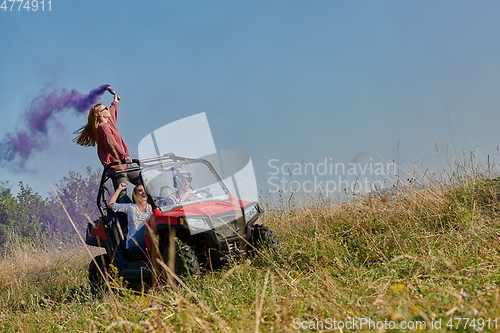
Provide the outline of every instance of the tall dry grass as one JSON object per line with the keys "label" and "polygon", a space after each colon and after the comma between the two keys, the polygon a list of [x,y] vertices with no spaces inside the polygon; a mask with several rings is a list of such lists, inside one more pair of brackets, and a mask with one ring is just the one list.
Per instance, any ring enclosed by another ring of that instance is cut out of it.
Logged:
{"label": "tall dry grass", "polygon": [[[87,265],[91,258],[80,244],[68,250],[35,242],[10,244],[0,263],[3,268],[0,274],[0,329],[9,332],[227,332],[273,332],[313,331],[330,328],[334,320],[358,324],[357,329],[341,331],[375,331],[373,325],[386,322],[394,325],[411,324],[413,330],[440,331],[494,331],[500,329],[500,179],[482,180],[475,174],[472,178],[459,176],[453,181],[421,182],[419,186],[401,186],[382,194],[368,195],[344,202],[328,205],[323,202],[302,207],[291,205],[277,209],[269,208],[262,221],[274,230],[281,242],[278,248],[263,251],[259,256],[233,261],[223,269],[184,279],[176,288],[167,286],[136,292],[128,288],[118,279],[112,282],[115,291],[96,300],[89,296],[86,278]],[[453,318],[476,319],[475,324],[456,323]]]}

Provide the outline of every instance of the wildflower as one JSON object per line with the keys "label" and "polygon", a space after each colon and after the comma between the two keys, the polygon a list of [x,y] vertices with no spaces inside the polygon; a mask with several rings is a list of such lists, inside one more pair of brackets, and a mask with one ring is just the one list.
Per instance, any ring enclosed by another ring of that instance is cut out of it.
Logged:
{"label": "wildflower", "polygon": [[421,308],[417,305],[413,305],[415,306],[411,306],[413,307],[411,308],[413,312],[417,312],[417,313],[421,311]]}
{"label": "wildflower", "polygon": [[392,320],[400,320],[404,319],[404,316],[400,313],[402,312],[395,311],[397,312],[393,312],[389,314],[389,318]]}
{"label": "wildflower", "polygon": [[391,291],[393,292],[397,292],[402,291],[405,287],[405,285],[400,283],[398,284],[392,285],[390,288]]}
{"label": "wildflower", "polygon": [[118,273],[118,269],[115,265],[111,264],[109,266],[110,271],[114,274],[117,274]]}

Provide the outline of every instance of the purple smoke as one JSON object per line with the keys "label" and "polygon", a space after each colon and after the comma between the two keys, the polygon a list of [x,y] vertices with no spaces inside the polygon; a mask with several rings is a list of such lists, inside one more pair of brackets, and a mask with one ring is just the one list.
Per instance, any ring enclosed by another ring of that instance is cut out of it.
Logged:
{"label": "purple smoke", "polygon": [[42,150],[48,145],[48,124],[51,120],[58,124],[54,116],[64,110],[74,109],[80,114],[86,113],[91,107],[96,104],[100,97],[107,89],[110,85],[102,85],[92,90],[88,94],[84,94],[74,89],[70,91],[63,90],[59,92],[54,91],[48,94],[42,94],[33,99],[29,107],[24,114],[25,129],[19,130],[15,132],[6,134],[0,143],[0,165],[8,165],[18,170],[24,168],[27,159],[34,150]]}

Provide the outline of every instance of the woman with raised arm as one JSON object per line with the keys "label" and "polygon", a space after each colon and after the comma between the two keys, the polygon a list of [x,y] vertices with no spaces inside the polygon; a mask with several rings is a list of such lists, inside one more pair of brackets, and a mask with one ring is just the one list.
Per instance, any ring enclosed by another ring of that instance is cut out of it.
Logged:
{"label": "woman with raised arm", "polygon": [[146,224],[152,216],[152,207],[148,202],[148,198],[143,186],[144,185],[138,185],[134,187],[132,198],[133,203],[125,203],[127,204],[115,203],[120,193],[126,189],[127,185],[124,183],[120,183],[118,188],[110,198],[107,206],[115,212],[122,212],[127,214],[128,228],[126,246],[127,249],[133,249],[138,246],[140,250],[145,250],[144,232],[146,228]]}
{"label": "woman with raised arm", "polygon": [[[109,108],[102,104],[96,104],[90,110],[87,124],[83,126],[74,133],[79,135],[73,141],[82,146],[95,146],[97,143],[97,154],[103,166],[113,162],[125,163],[127,164],[121,164],[111,167],[109,171],[124,170],[132,161],[129,154],[129,150],[116,126],[118,111],[118,102],[120,98],[115,92],[114,99]],[[120,183],[124,183],[128,180],[137,185],[139,183],[138,172],[130,172],[118,174],[112,178],[115,190]]]}

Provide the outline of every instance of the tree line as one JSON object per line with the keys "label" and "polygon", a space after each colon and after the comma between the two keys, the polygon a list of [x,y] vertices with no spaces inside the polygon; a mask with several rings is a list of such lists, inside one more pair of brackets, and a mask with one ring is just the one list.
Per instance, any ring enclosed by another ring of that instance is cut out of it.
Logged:
{"label": "tree line", "polygon": [[46,199],[37,193],[28,185],[20,181],[19,185],[20,189],[18,194],[14,195],[11,190],[11,185],[9,181],[0,181],[0,245],[6,244],[11,237],[31,239],[39,238],[45,236],[55,236],[64,240],[73,239],[77,232],[70,221],[70,217],[79,233],[83,235],[88,222],[97,218],[99,213],[96,204],[96,199],[101,173],[88,167],[85,176],[72,171],[59,182],[54,185],[54,190]]}

